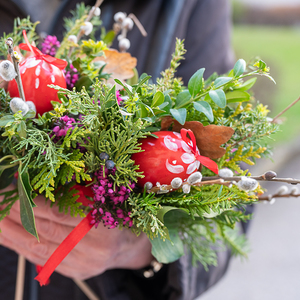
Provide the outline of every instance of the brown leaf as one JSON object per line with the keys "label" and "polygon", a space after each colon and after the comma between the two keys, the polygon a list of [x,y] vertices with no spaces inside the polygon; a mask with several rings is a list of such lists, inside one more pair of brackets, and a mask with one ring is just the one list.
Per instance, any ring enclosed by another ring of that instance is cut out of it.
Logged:
{"label": "brown leaf", "polygon": [[8,81],[5,81],[4,78],[3,80],[1,76],[0,79],[0,88],[4,88],[6,91],[8,86]]}
{"label": "brown leaf", "polygon": [[234,132],[234,131],[231,127],[214,125],[209,125],[205,126],[200,122],[196,121],[192,121],[186,122],[183,126],[178,122],[170,117],[166,117],[162,119],[162,130],[167,130],[173,122],[173,131],[178,132],[183,128],[192,130],[196,138],[197,146],[199,150],[201,155],[214,159],[222,157],[225,154],[226,150],[220,147],[230,139]]}
{"label": "brown leaf", "polygon": [[176,122],[178,121],[176,121],[170,116],[165,116],[167,117],[163,117],[161,121],[161,131],[167,131],[173,122],[174,124],[174,120]]}
{"label": "brown leaf", "polygon": [[111,76],[107,82],[113,85],[115,84],[115,83],[114,79],[118,79],[122,81],[126,81],[125,80],[133,77],[134,73],[133,69],[135,68],[137,63],[137,59],[133,57],[128,53],[121,53],[116,50],[112,49],[104,50],[105,56],[98,57],[93,61],[102,61],[106,63],[106,67],[105,65],[104,70],[106,73],[111,73]]}

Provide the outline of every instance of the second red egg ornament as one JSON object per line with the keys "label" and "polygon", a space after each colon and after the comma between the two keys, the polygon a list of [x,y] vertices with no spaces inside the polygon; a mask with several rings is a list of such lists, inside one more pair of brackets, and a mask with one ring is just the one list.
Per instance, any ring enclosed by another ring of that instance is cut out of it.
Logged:
{"label": "second red egg ornament", "polygon": [[[159,138],[149,137],[141,141],[142,145],[141,146],[143,152],[136,153],[131,157],[139,167],[139,171],[143,171],[144,178],[139,178],[138,185],[142,187],[149,181],[153,186],[160,185],[169,185],[174,177],[180,177],[184,182],[193,173],[199,169],[201,163],[217,174],[218,172],[218,167],[216,163],[207,157],[201,156],[196,144],[195,136],[191,130],[182,129],[181,133],[168,131],[153,132]],[[190,137],[190,140],[187,135],[187,133]]]}

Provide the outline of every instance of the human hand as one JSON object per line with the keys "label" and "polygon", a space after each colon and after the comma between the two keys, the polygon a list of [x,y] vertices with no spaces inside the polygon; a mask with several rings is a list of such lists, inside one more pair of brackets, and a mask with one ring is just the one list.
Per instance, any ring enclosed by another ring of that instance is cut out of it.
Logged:
{"label": "human hand", "polygon": [[[134,269],[138,269],[149,265],[153,258],[151,254],[151,245],[146,235],[142,234],[138,237],[129,230],[109,229],[100,224],[97,229],[93,227],[89,232],[68,255],[55,270],[65,276],[82,280],[98,275],[109,269],[119,268]],[[4,246],[13,250],[19,254],[24,256],[33,263],[39,265],[44,265],[46,261],[58,246],[82,219],[79,217],[74,218],[59,212],[57,207],[50,208],[49,203],[45,203],[45,197],[39,196],[34,199],[37,206],[34,210],[36,225],[40,240],[40,242],[26,231],[23,227],[20,220],[20,215],[19,200],[11,209],[10,215],[0,222],[1,233],[0,234],[0,243]]]}

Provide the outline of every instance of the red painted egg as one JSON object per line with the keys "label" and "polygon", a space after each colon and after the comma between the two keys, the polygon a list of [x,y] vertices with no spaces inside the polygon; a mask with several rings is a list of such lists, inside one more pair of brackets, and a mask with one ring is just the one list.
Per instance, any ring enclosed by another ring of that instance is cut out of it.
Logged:
{"label": "red painted egg", "polygon": [[[143,187],[146,182],[151,182],[154,186],[158,183],[161,185],[170,184],[173,178],[179,177],[184,181],[193,173],[197,171],[200,166],[200,164],[192,150],[192,145],[188,145],[182,138],[180,133],[168,131],[153,132],[159,138],[149,137],[141,141],[142,143],[141,147],[144,151],[143,152],[135,153],[132,157],[136,165],[139,165],[139,171],[143,171],[145,178],[140,178],[138,182],[139,186]],[[198,148],[196,148],[196,154],[200,155]],[[192,144],[192,141],[188,142]]]}
{"label": "red painted egg", "polygon": [[[36,105],[37,114],[42,114],[53,109],[51,101],[59,101],[56,90],[47,86],[50,84],[57,85],[63,88],[66,88],[66,82],[63,70],[52,64],[46,61],[42,57],[36,56],[29,57],[19,64],[20,71],[25,97],[26,101],[31,101]],[[16,82],[17,81],[13,80],[9,82],[8,89],[11,97],[19,97],[19,93]]]}

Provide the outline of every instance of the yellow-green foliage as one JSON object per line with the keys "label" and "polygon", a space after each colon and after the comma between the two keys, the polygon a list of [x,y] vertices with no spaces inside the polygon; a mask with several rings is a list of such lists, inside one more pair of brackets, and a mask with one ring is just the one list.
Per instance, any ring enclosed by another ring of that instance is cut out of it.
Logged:
{"label": "yellow-green foliage", "polygon": [[238,172],[240,174],[243,172],[239,166],[240,162],[244,162],[248,164],[249,165],[254,165],[254,162],[250,159],[254,157],[257,158],[261,158],[260,154],[265,152],[266,151],[266,147],[260,147],[258,148],[254,151],[252,146],[247,150],[244,149],[244,145],[242,143],[234,153],[230,152],[232,151],[232,147],[227,147],[226,149],[226,153],[224,157],[224,161],[222,167],[226,167]]}

